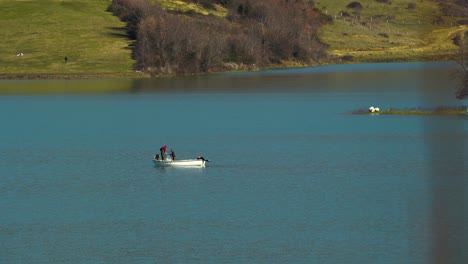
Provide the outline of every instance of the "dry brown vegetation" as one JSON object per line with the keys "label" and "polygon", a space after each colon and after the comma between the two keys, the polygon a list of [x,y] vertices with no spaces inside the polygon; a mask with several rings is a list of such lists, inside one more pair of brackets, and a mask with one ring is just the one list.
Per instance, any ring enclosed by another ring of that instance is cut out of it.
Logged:
{"label": "dry brown vegetation", "polygon": [[154,74],[195,73],[232,69],[247,68],[260,68],[286,61],[295,61],[306,64],[318,61],[326,56],[326,46],[317,38],[317,28],[326,21],[326,17],[315,10],[312,1],[292,0],[259,0],[205,1],[213,4],[224,5],[228,12],[227,17],[219,17],[211,15],[206,16],[193,13],[173,13],[163,10],[159,3],[146,0],[113,0],[110,10],[128,24],[128,35],[136,40],[134,51],[136,62],[136,69]]}
{"label": "dry brown vegetation", "polygon": [[455,77],[458,83],[457,87],[456,96],[459,100],[468,97],[468,30],[463,35],[459,34],[454,39],[454,43],[459,46],[459,53],[455,55],[454,59],[459,65],[458,69],[455,73]]}

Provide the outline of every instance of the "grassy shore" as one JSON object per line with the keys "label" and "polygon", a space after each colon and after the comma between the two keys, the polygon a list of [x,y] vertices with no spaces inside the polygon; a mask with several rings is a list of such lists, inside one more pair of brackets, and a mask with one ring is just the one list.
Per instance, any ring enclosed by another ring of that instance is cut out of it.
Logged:
{"label": "grassy shore", "polygon": [[146,73],[138,72],[131,71],[129,72],[96,72],[74,73],[26,73],[4,74],[0,74],[0,80],[17,80],[40,79],[61,79],[65,80],[82,79],[105,79],[128,78],[146,78],[150,76]]}
{"label": "grassy shore", "polygon": [[468,115],[468,107],[464,106],[458,107],[440,107],[432,109],[425,109],[421,108],[415,109],[388,109],[382,110],[378,112],[371,112],[367,109],[359,109],[351,112],[353,114],[384,115]]}

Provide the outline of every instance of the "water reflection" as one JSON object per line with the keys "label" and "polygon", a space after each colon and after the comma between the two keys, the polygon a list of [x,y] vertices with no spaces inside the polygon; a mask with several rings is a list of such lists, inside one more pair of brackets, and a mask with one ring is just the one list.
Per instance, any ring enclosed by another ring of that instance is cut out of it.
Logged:
{"label": "water reflection", "polygon": [[101,93],[109,94],[112,93],[116,93],[129,92],[134,82],[130,79],[104,79],[102,80],[4,80],[0,81],[0,95],[17,94],[78,94]]}
{"label": "water reflection", "polygon": [[[218,93],[247,92],[263,92],[267,91],[280,92],[296,92],[311,91],[338,92],[346,91],[355,92],[360,91],[373,92],[377,89],[387,92],[408,92],[408,87],[423,87],[419,82],[426,80],[431,83],[439,83],[439,87],[452,85],[434,78],[440,77],[440,71],[447,71],[455,67],[450,63],[392,63],[384,64],[329,65],[329,66],[268,70],[256,72],[239,72],[184,76],[135,79],[61,80],[0,80],[0,94],[69,94],[92,93],[157,93],[214,92]],[[432,74],[438,70],[439,74]],[[413,105],[409,107],[418,107]]]}
{"label": "water reflection", "polygon": [[[450,71],[453,67],[452,63],[393,63],[387,64],[336,65],[302,68],[268,70],[257,72],[239,72],[199,75],[155,78],[134,80],[130,89],[133,93],[156,93],[213,92],[217,93],[254,92],[300,92],[309,91],[334,92],[363,92],[374,93],[377,89],[383,93],[410,93],[415,92],[419,96],[421,91],[429,92],[426,86],[421,83],[425,81],[431,83],[430,92],[440,98],[446,98],[446,102],[454,101],[449,91],[443,91],[445,87],[451,87],[452,83],[447,83],[447,78],[441,79],[441,72]],[[418,107],[421,105],[411,105],[407,107]],[[389,107],[398,107],[396,104]],[[406,99],[400,97],[400,101]]]}

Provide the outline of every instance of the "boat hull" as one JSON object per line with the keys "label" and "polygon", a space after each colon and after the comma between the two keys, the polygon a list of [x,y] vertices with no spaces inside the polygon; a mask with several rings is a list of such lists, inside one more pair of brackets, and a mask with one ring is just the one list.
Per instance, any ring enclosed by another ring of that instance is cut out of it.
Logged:
{"label": "boat hull", "polygon": [[153,158],[153,161],[156,166],[167,167],[205,167],[206,160],[197,159],[179,160],[154,160]]}

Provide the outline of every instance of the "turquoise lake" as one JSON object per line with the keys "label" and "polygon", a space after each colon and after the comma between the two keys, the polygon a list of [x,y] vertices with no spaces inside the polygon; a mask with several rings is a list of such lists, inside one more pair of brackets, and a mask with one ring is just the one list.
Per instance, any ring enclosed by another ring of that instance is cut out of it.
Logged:
{"label": "turquoise lake", "polygon": [[[468,233],[467,227],[468,115],[437,116],[352,115],[351,111],[375,106],[381,109],[467,105],[466,101],[455,100],[455,80],[450,76],[457,65],[450,63],[394,63],[326,66],[320,67],[137,80],[68,80],[0,81],[0,263],[435,263],[467,263]],[[153,166],[152,157],[164,143],[174,149],[180,159],[202,156],[211,160],[205,168],[158,168]]]}

